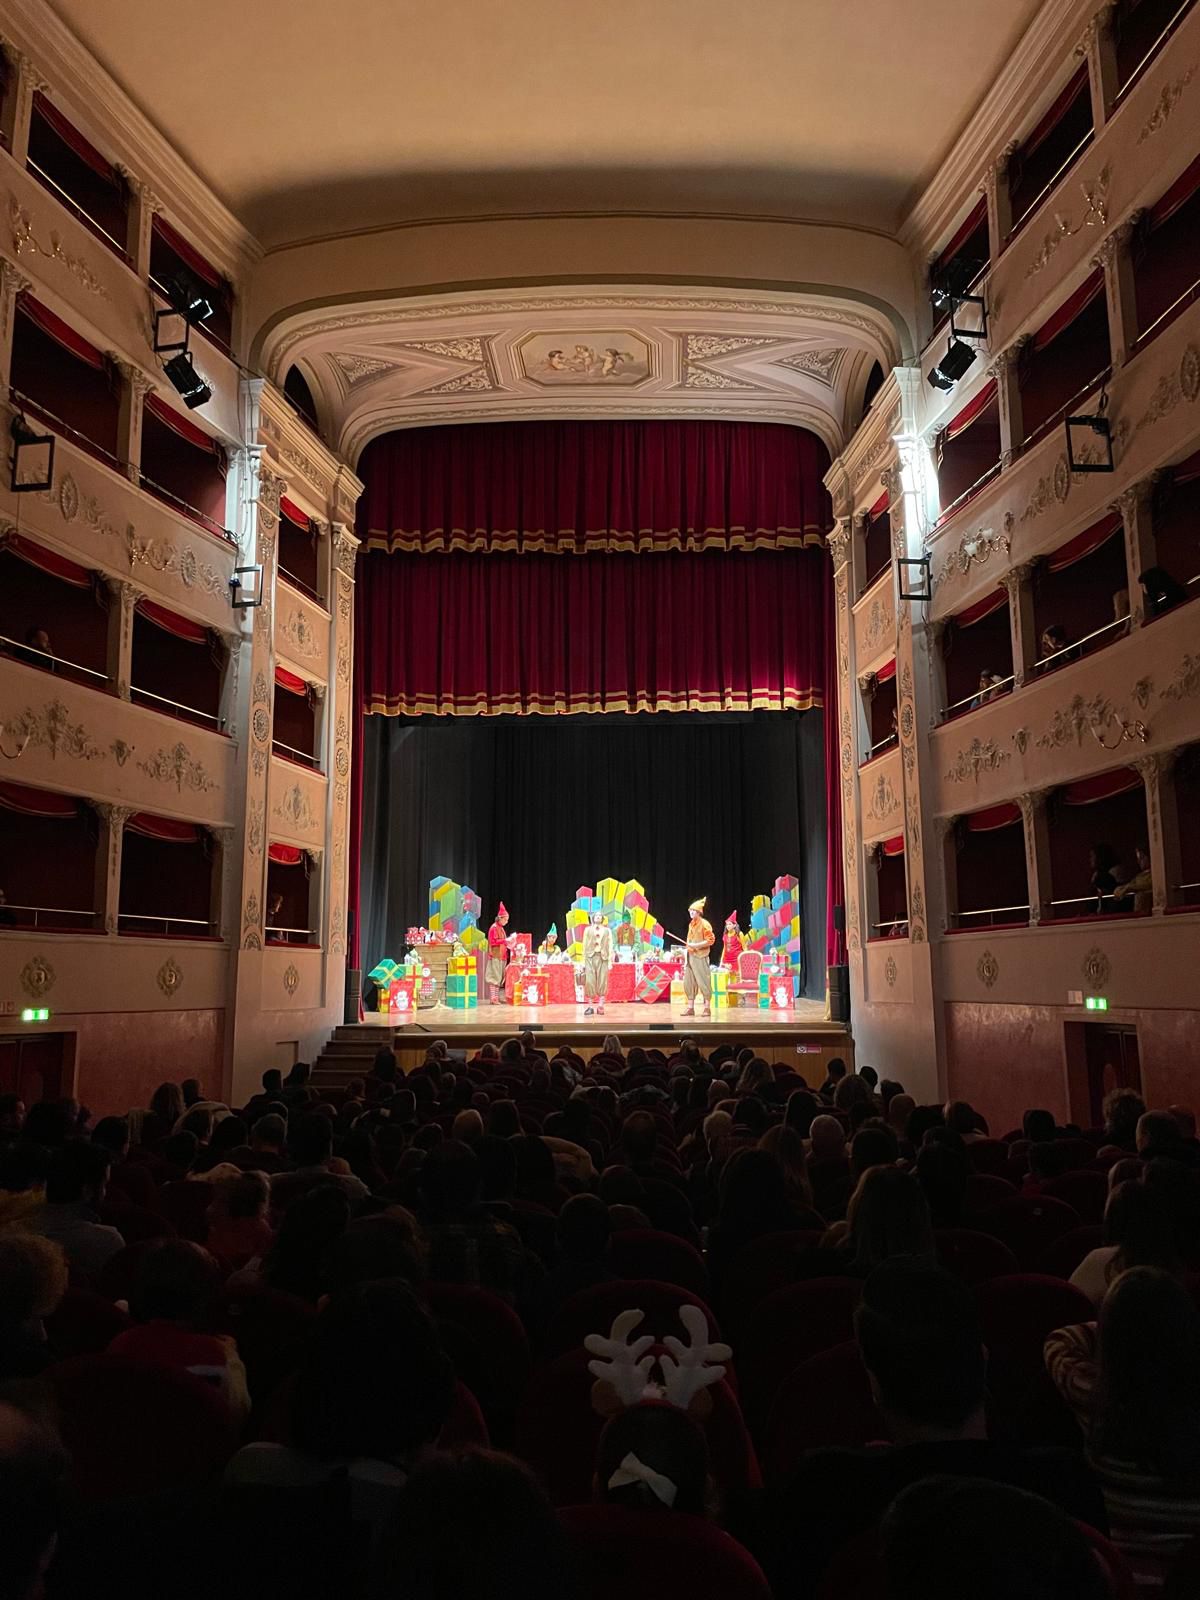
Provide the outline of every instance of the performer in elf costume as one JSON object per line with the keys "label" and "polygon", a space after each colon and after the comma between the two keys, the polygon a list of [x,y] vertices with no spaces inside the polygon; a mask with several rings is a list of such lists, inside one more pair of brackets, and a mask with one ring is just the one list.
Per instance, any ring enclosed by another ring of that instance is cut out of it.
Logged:
{"label": "performer in elf costume", "polygon": [[689,925],[687,933],[683,983],[686,1004],[682,1016],[708,1017],[711,986],[709,953],[715,938],[712,927],[702,914],[706,904],[706,897],[701,897],[689,905]]}
{"label": "performer in elf costume", "polygon": [[489,1003],[500,1004],[509,948],[508,937],[505,930],[510,917],[502,900],[498,906],[495,920],[487,931],[487,955],[484,972],[484,981]]}
{"label": "performer in elf costume", "polygon": [[746,947],[746,938],[738,926],[738,913],[736,909],[725,919],[722,955],[722,965],[736,969],[740,955]]}
{"label": "performer in elf costume", "polygon": [[539,948],[539,954],[545,957],[557,956],[559,952],[557,928],[556,923],[552,923],[547,931],[545,938]]}

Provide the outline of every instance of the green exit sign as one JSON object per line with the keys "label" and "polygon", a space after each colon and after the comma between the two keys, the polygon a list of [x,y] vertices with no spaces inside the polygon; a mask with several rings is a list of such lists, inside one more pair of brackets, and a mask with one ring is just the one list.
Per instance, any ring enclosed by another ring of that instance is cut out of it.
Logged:
{"label": "green exit sign", "polygon": [[21,1022],[28,1023],[45,1022],[49,1020],[51,1014],[49,1008],[24,1008],[21,1014]]}
{"label": "green exit sign", "polygon": [[1085,997],[1085,1008],[1090,1011],[1108,1011],[1108,1001],[1107,997],[1090,995]]}

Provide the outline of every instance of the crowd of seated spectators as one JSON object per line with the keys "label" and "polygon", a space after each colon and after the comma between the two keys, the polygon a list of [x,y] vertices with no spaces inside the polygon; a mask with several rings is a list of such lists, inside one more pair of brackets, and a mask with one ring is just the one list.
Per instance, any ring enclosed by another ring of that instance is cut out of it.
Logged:
{"label": "crowd of seated spectators", "polygon": [[407,1075],[385,1048],[369,1073],[337,1088],[316,1086],[302,1062],[234,1108],[205,1098],[198,1083],[162,1083],[148,1106],[95,1121],[76,1102],[0,1100],[0,1594],[25,1599],[93,1593],[105,1575],[127,1595],[419,1597],[780,1596],[1072,1600],[1195,1593],[1200,1561],[1200,1144],[1188,1109],[1148,1110],[1131,1089],[1109,1095],[1101,1128],[1063,1127],[1044,1109],[1003,1132],[966,1102],[920,1105],[897,1083],[832,1060],[820,1084],[735,1046],[624,1051],[613,1037],[591,1060],[524,1035],[455,1062],[441,1042]]}

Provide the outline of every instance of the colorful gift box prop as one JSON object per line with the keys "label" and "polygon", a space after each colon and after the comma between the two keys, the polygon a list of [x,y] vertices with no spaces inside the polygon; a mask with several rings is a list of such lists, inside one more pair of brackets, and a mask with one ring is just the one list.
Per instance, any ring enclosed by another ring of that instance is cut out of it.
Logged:
{"label": "colorful gift box prop", "polygon": [[645,967],[634,992],[634,1000],[650,1004],[657,1003],[672,987],[672,975],[669,970],[657,964],[651,963]]}
{"label": "colorful gift box prop", "polygon": [[758,1005],[760,1009],[777,1010],[791,1010],[794,1000],[794,979],[790,972],[770,972],[765,969],[760,973],[758,984]]}
{"label": "colorful gift box prop", "polygon": [[514,989],[514,1004],[521,1006],[539,1007],[550,1002],[550,983],[546,975],[535,969],[519,974]]}
{"label": "colorful gift box prop", "polygon": [[772,957],[797,977],[803,972],[803,951],[798,880],[789,874],[776,878],[771,895],[756,895],[752,901],[748,949],[760,951],[768,962]]}
{"label": "colorful gift box prop", "polygon": [[[616,948],[630,948],[644,958],[663,951],[665,937],[663,927],[652,915],[644,886],[636,880],[622,881],[606,877],[599,880],[595,887],[581,886],[565,918],[567,951],[573,961],[581,961],[583,932],[593,912],[602,911],[613,933]],[[631,929],[632,939],[617,938],[623,928]]]}
{"label": "colorful gift box prop", "polygon": [[[399,976],[393,978],[380,988],[381,1003],[380,1008],[391,1016],[404,1018],[412,1014],[416,1010],[417,980],[411,976]],[[386,1005],[382,1002],[386,990]]]}
{"label": "colorful gift box prop", "polygon": [[434,940],[460,943],[468,950],[486,947],[486,936],[478,926],[482,908],[480,896],[469,887],[460,885],[443,875],[430,879],[429,898],[428,932]]}
{"label": "colorful gift box prop", "polygon": [[463,1010],[474,1009],[478,1004],[478,979],[474,972],[452,971],[447,973],[445,984],[445,1003],[449,1008]]}

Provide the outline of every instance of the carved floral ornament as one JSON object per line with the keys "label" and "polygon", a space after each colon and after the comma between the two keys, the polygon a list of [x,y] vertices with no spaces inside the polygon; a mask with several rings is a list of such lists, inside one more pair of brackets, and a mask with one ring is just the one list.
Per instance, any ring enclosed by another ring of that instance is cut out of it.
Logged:
{"label": "carved floral ornament", "polygon": [[109,291],[103,281],[91,268],[83,257],[71,254],[63,245],[57,230],[49,229],[47,245],[39,239],[36,225],[29,211],[21,205],[15,195],[10,192],[8,208],[12,247],[18,257],[24,253],[32,253],[63,266],[86,291],[106,300],[110,299]]}
{"label": "carved floral ornament", "polygon": [[300,984],[300,974],[294,963],[289,963],[282,976],[283,987],[289,998],[295,996]]}
{"label": "carved floral ornament", "polygon": [[998,960],[989,948],[981,954],[976,965],[976,973],[979,980],[986,988],[993,988],[998,979],[1000,970]]}
{"label": "carved floral ornament", "polygon": [[1103,988],[1111,975],[1111,963],[1106,954],[1097,947],[1092,947],[1085,956],[1082,965],[1082,975],[1089,989],[1095,990]]}
{"label": "carved floral ornament", "polygon": [[32,999],[39,1000],[54,987],[57,975],[53,965],[41,954],[32,956],[21,971],[20,978],[22,989]]}
{"label": "carved floral ornament", "polygon": [[952,767],[945,773],[945,782],[960,783],[970,779],[977,784],[981,773],[998,770],[1003,764],[1011,759],[1011,753],[1000,748],[993,738],[985,742],[976,737],[969,746],[957,752]]}
{"label": "carved floral ornament", "polygon": [[1111,177],[1111,169],[1106,165],[1091,185],[1082,179],[1079,185],[1083,200],[1083,208],[1076,222],[1059,210],[1054,213],[1054,226],[1045,233],[1040,247],[1025,272],[1026,280],[1040,273],[1057,252],[1062,243],[1072,238],[1086,227],[1107,227],[1107,198]]}
{"label": "carved floral ornament", "polygon": [[885,980],[890,988],[894,988],[898,977],[898,966],[893,956],[889,955],[885,964],[884,971]]}
{"label": "carved floral ornament", "polygon": [[169,998],[173,997],[181,987],[183,980],[183,974],[182,970],[173,958],[169,958],[157,972],[157,984],[162,993]]}

